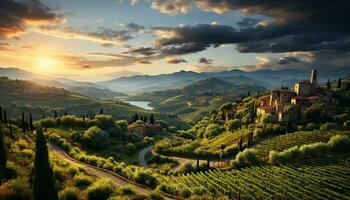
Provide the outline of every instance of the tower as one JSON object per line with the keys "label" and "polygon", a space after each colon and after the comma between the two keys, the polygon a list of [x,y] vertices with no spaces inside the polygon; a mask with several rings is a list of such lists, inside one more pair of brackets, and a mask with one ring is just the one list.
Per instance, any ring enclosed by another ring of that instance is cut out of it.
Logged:
{"label": "tower", "polygon": [[316,88],[317,84],[318,69],[317,71],[317,69],[313,69],[311,75],[311,83],[313,88]]}

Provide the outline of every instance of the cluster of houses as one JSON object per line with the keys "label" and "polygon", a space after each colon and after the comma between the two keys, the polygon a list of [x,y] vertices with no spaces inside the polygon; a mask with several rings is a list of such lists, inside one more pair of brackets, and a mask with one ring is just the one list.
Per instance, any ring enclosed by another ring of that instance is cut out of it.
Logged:
{"label": "cluster of houses", "polygon": [[154,123],[138,121],[132,124],[131,124],[127,127],[129,135],[130,134],[136,134],[140,136],[148,136],[152,134],[161,132],[162,131],[162,127],[158,123]]}
{"label": "cluster of houses", "polygon": [[339,103],[337,99],[333,98],[333,91],[330,86],[329,82],[326,87],[320,87],[317,82],[318,70],[314,69],[311,74],[311,79],[302,81],[296,83],[293,90],[285,87],[281,87],[280,89],[273,90],[269,93],[259,98],[261,103],[257,110],[257,114],[260,115],[269,113],[276,117],[279,121],[285,121],[288,117],[285,111],[285,107],[291,104],[300,106],[301,112],[305,111],[309,107],[315,104],[323,103],[326,107],[327,114],[331,115],[335,114],[338,102]]}

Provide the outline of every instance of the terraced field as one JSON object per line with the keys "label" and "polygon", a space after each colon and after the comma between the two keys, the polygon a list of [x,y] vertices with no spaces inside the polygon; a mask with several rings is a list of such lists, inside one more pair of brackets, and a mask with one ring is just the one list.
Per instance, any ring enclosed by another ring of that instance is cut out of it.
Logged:
{"label": "terraced field", "polygon": [[[279,152],[288,149],[292,147],[297,146],[319,142],[328,142],[329,139],[333,136],[339,134],[339,132],[334,132],[328,131],[330,132],[312,131],[302,131],[300,132],[290,133],[283,135],[277,136],[270,139],[264,141],[258,144],[254,147],[257,151],[259,157],[263,159],[267,157],[268,157],[270,151],[274,150],[275,151]],[[340,134],[344,134],[346,133],[342,133]]]}
{"label": "terraced field", "polygon": [[165,184],[173,188],[186,188],[193,194],[201,188],[202,193],[221,195],[225,195],[230,199],[322,199],[326,200],[335,199],[349,199],[350,195],[350,154],[342,155],[314,160],[307,160],[294,164],[278,167],[267,165],[256,166],[242,169],[243,170],[212,170],[195,174],[190,174],[177,177],[173,176],[166,180],[163,180]]}

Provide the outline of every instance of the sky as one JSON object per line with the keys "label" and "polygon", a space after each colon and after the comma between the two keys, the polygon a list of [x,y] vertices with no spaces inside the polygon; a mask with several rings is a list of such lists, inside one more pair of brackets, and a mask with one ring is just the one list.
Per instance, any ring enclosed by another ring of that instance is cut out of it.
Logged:
{"label": "sky", "polygon": [[208,72],[238,69],[249,71],[268,69],[305,69],[318,68],[322,70],[331,70],[350,66],[350,25],[347,21],[350,17],[350,2],[346,0],[333,1],[315,0],[302,1],[294,0],[272,0],[266,1],[252,0],[83,0],[0,0],[0,67],[15,67],[46,76],[69,78],[79,80],[94,81],[141,74],[152,75],[176,72],[181,70],[201,72]]}

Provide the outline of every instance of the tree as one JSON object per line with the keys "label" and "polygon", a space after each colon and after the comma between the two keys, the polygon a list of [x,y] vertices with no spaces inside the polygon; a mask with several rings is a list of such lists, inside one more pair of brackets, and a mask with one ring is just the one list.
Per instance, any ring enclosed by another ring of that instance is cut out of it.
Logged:
{"label": "tree", "polygon": [[133,118],[133,122],[135,122],[139,120],[139,118],[138,114],[135,114]]}
{"label": "tree", "polygon": [[104,113],[103,109],[100,109],[100,115],[103,114],[104,114]]}
{"label": "tree", "polygon": [[22,112],[22,121],[21,119],[22,123],[22,132],[25,133],[26,132],[26,128],[25,119],[24,112]]}
{"label": "tree", "polygon": [[3,117],[2,106],[0,104],[0,122],[3,122]]}
{"label": "tree", "polygon": [[56,109],[54,112],[54,118],[56,119],[58,116]]}
{"label": "tree", "polygon": [[29,121],[29,127],[30,131],[34,131],[34,128],[33,121],[31,113],[30,112]]}
{"label": "tree", "polygon": [[33,196],[35,200],[57,200],[58,196],[53,177],[53,172],[49,162],[48,151],[45,137],[44,136],[43,131],[41,127],[39,127],[36,132],[36,146],[34,166],[33,179]]}
{"label": "tree", "polygon": [[8,121],[7,118],[7,113],[5,109],[4,112],[3,119],[4,117],[3,121],[6,125]]}
{"label": "tree", "polygon": [[327,85],[327,89],[331,89],[331,83],[329,79],[328,78]]}
{"label": "tree", "polygon": [[239,147],[241,152],[243,149],[243,137],[241,135],[240,140]]}
{"label": "tree", "polygon": [[150,123],[153,124],[154,124],[155,121],[153,113],[152,113],[150,117]]}
{"label": "tree", "polygon": [[4,141],[4,136],[0,128],[0,167],[5,167],[7,162],[7,153]]}
{"label": "tree", "polygon": [[291,132],[293,127],[293,123],[292,112],[291,110],[288,114],[287,122],[286,127],[286,132]]}
{"label": "tree", "polygon": [[25,121],[26,127],[25,125],[26,129],[26,132],[29,132],[29,122],[27,117],[25,117]]}
{"label": "tree", "polygon": [[230,120],[225,123],[225,127],[227,131],[229,131],[233,132],[233,131],[238,129],[240,126],[240,120],[238,119],[233,119],[235,120]]}
{"label": "tree", "polygon": [[342,84],[342,79],[340,78],[338,79],[337,88],[341,88]]}
{"label": "tree", "polygon": [[149,121],[147,120],[147,116],[144,116],[144,122],[145,122]]}

